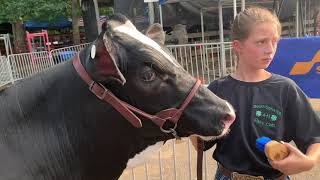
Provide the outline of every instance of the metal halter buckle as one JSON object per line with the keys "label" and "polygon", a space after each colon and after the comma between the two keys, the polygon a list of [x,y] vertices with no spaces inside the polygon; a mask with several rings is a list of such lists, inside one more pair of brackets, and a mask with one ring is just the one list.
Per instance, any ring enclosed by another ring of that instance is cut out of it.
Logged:
{"label": "metal halter buckle", "polygon": [[[105,87],[100,83],[98,83],[94,81],[92,81],[89,86],[89,90],[95,94],[99,99],[103,100],[107,94],[108,91],[109,90]],[[100,96],[96,93],[94,92],[92,88],[93,88],[94,84],[98,84],[104,91],[102,95]]]}

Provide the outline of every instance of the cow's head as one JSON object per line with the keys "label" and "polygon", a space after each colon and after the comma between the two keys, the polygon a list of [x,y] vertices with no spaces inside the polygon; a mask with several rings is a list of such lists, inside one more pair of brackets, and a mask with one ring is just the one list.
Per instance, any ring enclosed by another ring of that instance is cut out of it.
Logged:
{"label": "cow's head", "polygon": [[[103,24],[102,32],[97,39],[91,44],[86,53],[80,54],[82,63],[94,80],[100,83],[113,92],[118,98],[139,109],[151,115],[155,114],[165,109],[174,108],[179,108],[184,101],[195,84],[196,80],[182,68],[163,44],[165,35],[160,24],[154,24],[146,31],[145,35],[139,32],[131,22],[125,17],[121,15],[117,15],[110,19],[107,23]],[[183,112],[175,130],[179,136],[183,137],[196,134],[208,140],[226,133],[228,128],[234,120],[235,116],[232,108],[226,101],[219,98],[205,87],[201,85],[197,90],[187,107]],[[155,124],[147,118],[139,116],[142,120],[142,128],[134,128],[133,125],[131,130],[137,132],[143,138],[159,140],[164,140],[174,137],[169,133],[165,133]],[[163,126],[164,130],[174,129],[176,125],[168,120]]]}

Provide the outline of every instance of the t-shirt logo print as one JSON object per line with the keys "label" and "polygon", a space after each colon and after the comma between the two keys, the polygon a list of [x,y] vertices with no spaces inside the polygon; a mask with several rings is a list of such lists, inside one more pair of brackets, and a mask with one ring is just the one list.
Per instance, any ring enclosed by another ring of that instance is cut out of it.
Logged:
{"label": "t-shirt logo print", "polygon": [[270,105],[262,104],[256,104],[252,106],[255,113],[254,121],[255,123],[266,127],[275,128],[276,126],[276,121],[278,121],[280,116],[282,115],[282,112],[276,108]]}
{"label": "t-shirt logo print", "polygon": [[259,117],[263,114],[262,113],[261,111],[256,111],[256,116]]}
{"label": "t-shirt logo print", "polygon": [[275,115],[271,115],[271,119],[272,121],[276,121],[278,117]]}

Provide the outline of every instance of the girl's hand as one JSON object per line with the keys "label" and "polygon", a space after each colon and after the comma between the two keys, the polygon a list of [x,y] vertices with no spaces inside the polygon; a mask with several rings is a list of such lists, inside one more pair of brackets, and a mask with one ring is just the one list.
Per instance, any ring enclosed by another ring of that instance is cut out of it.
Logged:
{"label": "girl's hand", "polygon": [[297,174],[301,172],[311,170],[315,165],[317,161],[314,159],[302,153],[302,152],[292,145],[288,143],[282,143],[288,148],[289,152],[289,156],[282,160],[278,161],[273,161],[269,160],[270,165],[274,168],[280,171],[284,174],[286,175],[290,175]]}

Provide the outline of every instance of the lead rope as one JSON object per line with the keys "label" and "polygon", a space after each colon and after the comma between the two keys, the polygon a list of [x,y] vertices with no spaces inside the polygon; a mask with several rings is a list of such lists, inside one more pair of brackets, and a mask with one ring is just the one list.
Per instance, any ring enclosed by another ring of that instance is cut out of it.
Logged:
{"label": "lead rope", "polygon": [[203,178],[202,173],[203,157],[204,143],[202,139],[198,137],[197,140],[197,180],[202,180]]}

